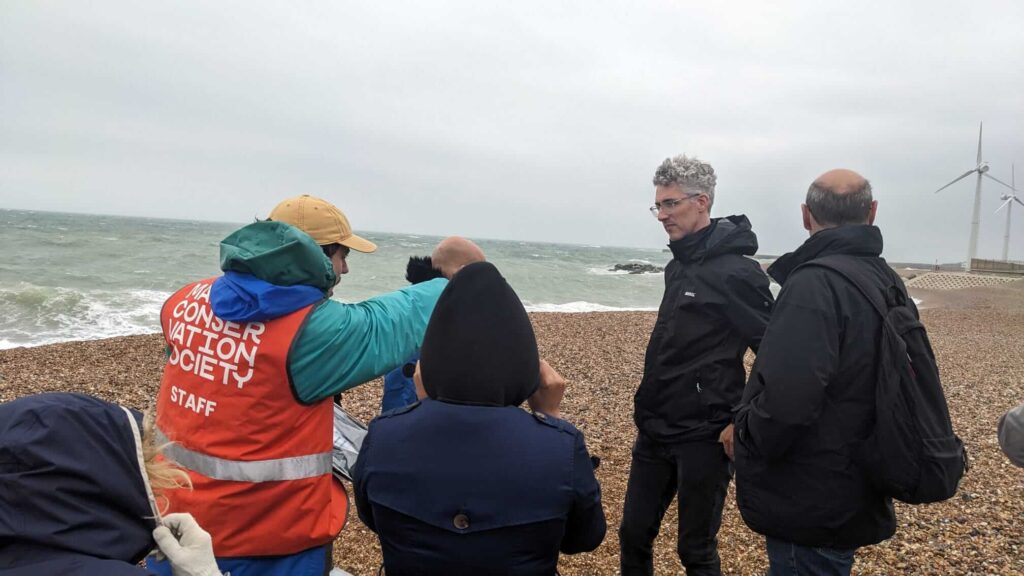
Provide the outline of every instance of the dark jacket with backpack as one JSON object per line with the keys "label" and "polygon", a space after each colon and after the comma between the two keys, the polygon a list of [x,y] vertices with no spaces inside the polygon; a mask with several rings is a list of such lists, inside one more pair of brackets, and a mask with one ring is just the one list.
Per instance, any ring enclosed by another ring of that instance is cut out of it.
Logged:
{"label": "dark jacket with backpack", "polygon": [[757,262],[749,257],[757,251],[757,240],[746,217],[741,215],[712,220],[711,226],[669,244],[673,257],[665,269],[665,292],[646,352],[643,378],[634,398],[634,420],[640,432],[653,440],[664,443],[717,440],[722,429],[732,422],[732,411],[740,400],[745,380],[743,357],[748,348],[757,349],[771,313],[773,301],[768,279]]}
{"label": "dark jacket with backpack", "polygon": [[[854,262],[861,281],[883,293],[895,287],[906,293],[901,281],[881,257],[883,236],[875,226],[855,225],[823,230],[813,235],[799,249],[778,259],[768,271],[783,286],[738,411],[736,437],[737,502],[744,520],[754,531],[807,547],[853,548],[876,543],[893,536],[896,524],[891,498],[875,489],[854,456],[860,443],[872,432],[875,415],[875,394],[882,318],[858,289],[834,271],[817,266],[799,266],[821,257],[841,255]],[[904,304],[917,316],[912,299]]]}

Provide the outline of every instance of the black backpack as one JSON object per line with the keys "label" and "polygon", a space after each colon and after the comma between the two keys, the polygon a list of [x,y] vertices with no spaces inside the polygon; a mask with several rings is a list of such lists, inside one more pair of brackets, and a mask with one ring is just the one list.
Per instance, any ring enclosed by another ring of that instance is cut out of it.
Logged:
{"label": "black backpack", "polygon": [[909,298],[901,280],[890,270],[892,281],[884,296],[877,287],[863,281],[862,265],[854,257],[836,255],[819,258],[807,263],[832,270],[858,289],[883,319],[879,353],[875,404],[876,418],[874,430],[864,443],[857,459],[877,489],[887,495],[910,504],[932,503],[948,499],[955,494],[960,480],[969,467],[966,450],[960,438],[954,434],[934,355],[924,327],[907,304]]}

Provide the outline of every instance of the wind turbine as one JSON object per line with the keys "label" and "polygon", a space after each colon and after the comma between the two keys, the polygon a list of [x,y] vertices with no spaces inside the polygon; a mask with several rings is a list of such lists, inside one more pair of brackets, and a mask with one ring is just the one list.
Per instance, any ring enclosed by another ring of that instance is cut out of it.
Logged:
{"label": "wind turbine", "polygon": [[1006,219],[1004,240],[1002,257],[1003,261],[1009,261],[1008,253],[1010,234],[1011,217],[1013,202],[1016,202],[1024,207],[1024,203],[1016,196],[1014,167],[1012,164],[1011,169],[1011,193],[1002,195],[1000,199],[1005,201],[995,212],[1006,208]]}
{"label": "wind turbine", "polygon": [[982,129],[983,123],[979,123],[979,139],[976,166],[934,192],[937,193],[976,172],[977,178],[972,217],[971,231],[969,242],[968,257],[966,267],[967,271],[971,271],[971,264],[976,254],[980,217],[981,189],[983,176],[993,180],[1013,191],[1013,187],[988,174],[989,168],[988,164],[982,160]]}

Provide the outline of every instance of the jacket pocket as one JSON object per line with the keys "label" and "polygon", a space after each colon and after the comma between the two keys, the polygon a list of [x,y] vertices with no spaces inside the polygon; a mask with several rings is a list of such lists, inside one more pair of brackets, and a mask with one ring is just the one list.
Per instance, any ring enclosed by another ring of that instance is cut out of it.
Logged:
{"label": "jacket pocket", "polygon": [[670,426],[677,426],[686,422],[693,423],[703,421],[707,413],[699,398],[700,392],[703,388],[698,373],[691,371],[671,376],[671,380],[661,379],[652,379],[643,383],[635,395],[635,406],[645,417],[660,420]]}
{"label": "jacket pocket", "polygon": [[695,387],[702,407],[708,420],[732,419],[732,408],[739,403],[742,392],[742,386],[737,386],[735,390],[731,390],[726,371],[720,366],[712,364],[701,368]]}

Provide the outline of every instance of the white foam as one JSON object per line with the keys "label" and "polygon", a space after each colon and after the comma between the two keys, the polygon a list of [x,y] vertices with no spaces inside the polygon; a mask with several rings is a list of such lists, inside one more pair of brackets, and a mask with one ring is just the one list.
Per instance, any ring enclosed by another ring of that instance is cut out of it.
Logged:
{"label": "white foam", "polygon": [[611,270],[607,268],[598,268],[588,268],[588,273],[595,275],[627,275],[630,273],[625,270]]}
{"label": "white foam", "polygon": [[610,312],[633,311],[654,311],[658,308],[650,307],[615,307],[582,301],[576,301],[562,304],[544,303],[533,303],[525,302],[524,306],[528,312],[574,313],[591,312]]}
{"label": "white foam", "polygon": [[20,282],[13,290],[0,290],[5,296],[3,309],[7,316],[0,323],[0,349],[22,346],[36,346],[71,341],[91,340],[121,336],[156,333],[159,329],[159,312],[169,293],[151,290],[133,290],[115,291],[93,290],[80,291],[68,288],[46,288]]}

